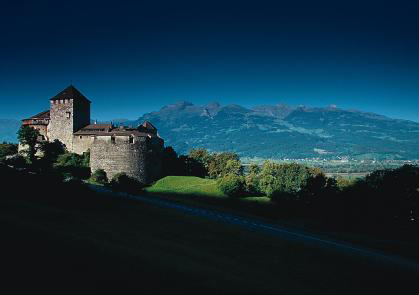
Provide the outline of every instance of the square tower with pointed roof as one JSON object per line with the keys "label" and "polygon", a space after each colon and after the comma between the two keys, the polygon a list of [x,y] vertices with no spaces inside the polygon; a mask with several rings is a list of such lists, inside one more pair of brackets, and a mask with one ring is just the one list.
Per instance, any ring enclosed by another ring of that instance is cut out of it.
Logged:
{"label": "square tower with pointed roof", "polygon": [[71,85],[50,99],[50,123],[48,129],[48,136],[50,141],[57,139],[63,143],[69,151],[73,151],[73,133],[90,124],[90,101],[79,91],[72,85]]}

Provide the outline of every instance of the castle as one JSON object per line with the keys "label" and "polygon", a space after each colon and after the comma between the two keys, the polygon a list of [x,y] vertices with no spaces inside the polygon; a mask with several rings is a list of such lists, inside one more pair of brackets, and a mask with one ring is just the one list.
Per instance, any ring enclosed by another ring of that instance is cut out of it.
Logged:
{"label": "castle", "polygon": [[163,139],[158,136],[157,129],[149,122],[145,122],[136,128],[120,126],[116,127],[112,124],[92,124],[90,116],[90,101],[72,85],[71,85],[50,99],[50,110],[38,114],[27,119],[22,119],[22,124],[36,129],[40,132],[41,140],[51,141],[58,140],[63,143],[68,151],[80,154],[90,151],[90,166],[92,172],[102,168],[107,174],[108,178],[112,178],[116,174],[122,172],[144,183],[149,183],[159,178],[161,173],[161,159],[164,143]]}

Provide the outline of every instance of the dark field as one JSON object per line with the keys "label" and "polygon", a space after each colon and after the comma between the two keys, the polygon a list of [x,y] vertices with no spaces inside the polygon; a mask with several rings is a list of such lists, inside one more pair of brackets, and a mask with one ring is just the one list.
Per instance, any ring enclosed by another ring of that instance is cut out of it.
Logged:
{"label": "dark field", "polygon": [[[357,294],[401,293],[415,286],[417,273],[317,248],[282,240],[276,237],[179,213],[171,210],[152,207],[138,202],[114,199],[93,193],[79,185],[54,184],[46,191],[35,184],[45,183],[46,179],[33,176],[8,174],[3,180],[20,179],[22,185],[3,191],[0,202],[0,228],[2,235],[2,252],[1,257],[4,282],[10,283],[16,293],[22,290],[63,292],[72,291],[79,293],[109,291],[122,292],[134,289],[138,292],[156,293],[241,294]],[[2,182],[3,186],[12,187],[11,182]]]}

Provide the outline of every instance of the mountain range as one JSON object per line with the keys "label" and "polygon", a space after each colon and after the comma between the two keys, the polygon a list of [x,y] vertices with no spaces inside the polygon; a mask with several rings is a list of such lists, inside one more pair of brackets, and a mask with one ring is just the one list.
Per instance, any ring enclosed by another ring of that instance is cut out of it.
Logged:
{"label": "mountain range", "polygon": [[419,159],[419,123],[405,120],[393,119],[377,114],[353,110],[340,109],[333,105],[323,108],[312,108],[303,106],[293,107],[282,104],[276,105],[264,105],[248,108],[234,104],[223,106],[216,102],[203,106],[195,105],[185,100],[162,108],[158,111],[145,114],[135,121],[130,122],[133,126],[146,120],[152,122],[158,129],[160,134],[165,140],[166,145],[171,145],[179,154],[185,154],[192,148],[203,147],[215,152],[224,151],[233,151],[244,157],[272,158],[280,159],[323,158],[330,159],[342,157],[348,157],[356,159]]}
{"label": "mountain range", "polygon": [[[338,108],[334,105],[322,108],[314,108],[302,106],[293,107],[282,104],[276,105],[264,105],[248,108],[234,104],[223,106],[216,102],[201,106],[185,101],[182,101],[162,107],[159,111],[148,113],[133,121],[117,120],[120,124],[136,126],[147,120],[157,127],[161,137],[165,139],[165,146],[171,146],[180,154],[185,154],[192,148],[202,147],[214,152],[231,151],[238,153],[241,157],[281,159],[321,158],[334,159],[345,157],[356,159],[419,159],[419,123],[411,121],[390,118],[373,113]],[[20,121],[0,119],[0,141],[16,142],[16,134]]]}

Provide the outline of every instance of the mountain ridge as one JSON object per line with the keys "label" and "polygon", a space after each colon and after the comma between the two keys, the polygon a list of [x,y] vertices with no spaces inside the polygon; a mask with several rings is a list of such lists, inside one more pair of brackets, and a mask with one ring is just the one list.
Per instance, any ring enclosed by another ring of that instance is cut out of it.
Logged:
{"label": "mountain ridge", "polygon": [[261,105],[248,108],[236,104],[222,105],[216,102],[205,105],[198,105],[185,101],[181,101],[164,107],[157,111],[145,114],[135,121],[131,121],[132,126],[146,120],[150,121],[158,127],[160,135],[165,139],[167,145],[172,145],[179,153],[186,154],[190,148],[203,147],[215,152],[227,150],[237,152],[241,157],[281,158],[335,158],[344,156],[362,159],[419,159],[419,123],[407,120],[390,118],[379,114],[357,110],[345,110],[333,105],[325,107],[309,107],[302,105],[294,107],[285,104],[269,105]]}

